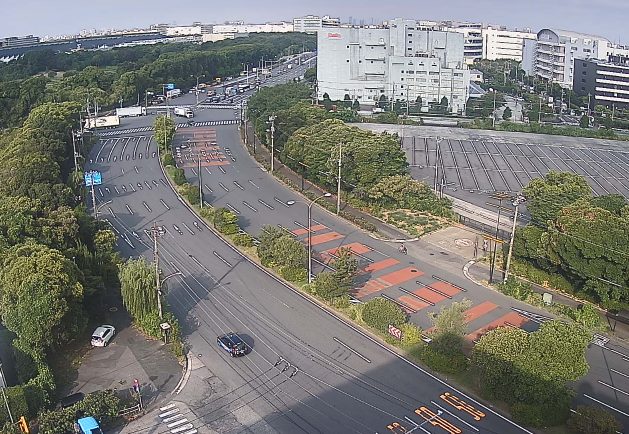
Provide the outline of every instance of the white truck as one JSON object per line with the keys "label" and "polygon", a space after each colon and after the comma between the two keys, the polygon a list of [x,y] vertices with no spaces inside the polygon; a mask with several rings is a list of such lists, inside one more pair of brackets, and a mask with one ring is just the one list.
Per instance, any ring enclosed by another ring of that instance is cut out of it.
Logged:
{"label": "white truck", "polygon": [[194,114],[192,109],[188,107],[175,107],[174,111],[174,115],[188,118],[193,118]]}
{"label": "white truck", "polygon": [[116,116],[123,118],[124,117],[131,117],[142,116],[146,115],[146,109],[145,107],[133,106],[134,107],[118,108],[116,110]]}
{"label": "white truck", "polygon": [[169,98],[174,98],[180,96],[182,93],[181,89],[171,89],[173,90],[168,90],[166,93],[166,97]]}
{"label": "white truck", "polygon": [[118,115],[111,115],[113,116],[108,116],[93,118],[89,118],[85,120],[85,129],[90,130],[94,128],[115,127],[120,125],[120,120]]}

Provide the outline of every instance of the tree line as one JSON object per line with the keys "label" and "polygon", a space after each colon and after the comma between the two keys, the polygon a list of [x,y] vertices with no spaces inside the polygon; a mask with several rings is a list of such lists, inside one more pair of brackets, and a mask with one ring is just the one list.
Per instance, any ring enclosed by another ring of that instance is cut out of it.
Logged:
{"label": "tree line", "polygon": [[315,38],[310,35],[290,33],[286,34],[260,34],[245,38],[197,45],[191,44],[159,44],[148,46],[117,48],[107,51],[95,51],[66,54],[47,51],[30,52],[14,62],[0,66],[0,128],[19,126],[33,107],[44,102],[56,102],[73,101],[85,106],[87,101],[91,101],[92,113],[97,105],[100,111],[110,109],[121,104],[130,105],[144,101],[146,91],[162,93],[162,84],[173,83],[186,90],[196,84],[196,77],[202,76],[201,81],[238,74],[244,63],[256,66],[262,58],[271,60],[291,52],[297,52],[304,47],[310,51],[316,48]]}

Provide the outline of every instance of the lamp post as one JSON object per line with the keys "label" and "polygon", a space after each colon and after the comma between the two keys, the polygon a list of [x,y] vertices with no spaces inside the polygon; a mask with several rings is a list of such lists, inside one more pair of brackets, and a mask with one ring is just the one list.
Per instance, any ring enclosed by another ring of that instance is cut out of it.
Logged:
{"label": "lamp post", "polygon": [[199,102],[199,78],[204,77],[205,77],[205,74],[203,74],[199,76],[196,76],[196,85],[195,89],[196,97],[196,106],[198,106]]}
{"label": "lamp post", "polygon": [[523,204],[526,200],[525,196],[519,195],[512,202],[515,208],[513,222],[507,259],[504,276],[503,283],[507,281],[510,265],[512,255],[514,240],[516,226],[518,214],[519,205]]}
{"label": "lamp post", "polygon": [[312,200],[308,206],[308,284],[312,283],[312,252],[311,245],[312,233],[311,229],[312,223],[311,225],[312,219],[312,207],[315,203],[317,201],[323,198],[331,197],[331,194],[326,192],[326,193]]}

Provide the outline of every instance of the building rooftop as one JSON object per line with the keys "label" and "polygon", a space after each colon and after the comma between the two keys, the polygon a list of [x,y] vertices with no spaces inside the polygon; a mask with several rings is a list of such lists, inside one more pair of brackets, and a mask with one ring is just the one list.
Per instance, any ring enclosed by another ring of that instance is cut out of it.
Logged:
{"label": "building rooftop", "polygon": [[553,31],[558,34],[562,36],[571,37],[581,38],[594,39],[604,40],[609,42],[607,38],[601,36],[584,33],[577,32],[559,29],[547,29]]}

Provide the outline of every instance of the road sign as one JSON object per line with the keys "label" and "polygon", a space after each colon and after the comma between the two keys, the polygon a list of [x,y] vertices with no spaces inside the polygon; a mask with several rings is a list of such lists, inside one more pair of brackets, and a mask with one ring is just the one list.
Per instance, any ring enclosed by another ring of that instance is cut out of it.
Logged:
{"label": "road sign", "polygon": [[393,325],[389,325],[388,327],[388,331],[390,335],[391,335],[399,340],[403,339],[402,338],[402,331],[394,326]]}
{"label": "road sign", "polygon": [[102,175],[100,172],[96,171],[90,171],[84,173],[84,179],[86,187],[90,187],[93,185],[101,185],[102,183]]}
{"label": "road sign", "polygon": [[165,85],[166,90],[171,90],[175,89],[175,84],[173,83],[169,83]]}

